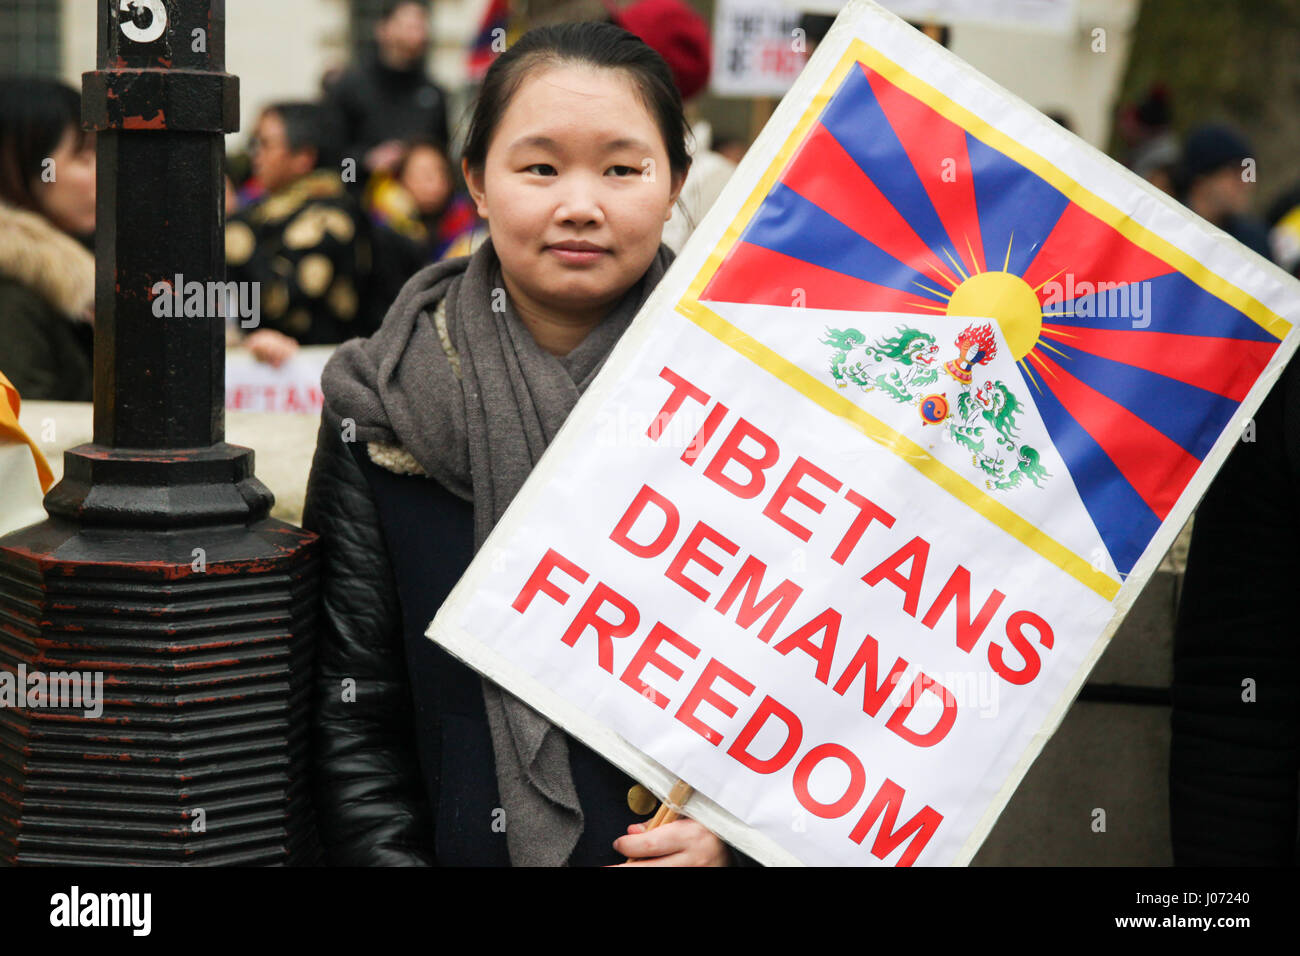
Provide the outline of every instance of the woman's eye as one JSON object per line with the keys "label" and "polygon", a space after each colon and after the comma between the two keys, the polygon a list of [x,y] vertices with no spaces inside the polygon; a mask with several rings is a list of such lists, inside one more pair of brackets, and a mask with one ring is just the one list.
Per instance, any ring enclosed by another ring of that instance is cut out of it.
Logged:
{"label": "woman's eye", "polygon": [[607,172],[617,176],[624,176],[635,175],[640,171],[633,167],[622,165],[617,165],[610,168]]}
{"label": "woman's eye", "polygon": [[538,163],[526,167],[525,171],[537,175],[547,176],[556,174],[553,165]]}

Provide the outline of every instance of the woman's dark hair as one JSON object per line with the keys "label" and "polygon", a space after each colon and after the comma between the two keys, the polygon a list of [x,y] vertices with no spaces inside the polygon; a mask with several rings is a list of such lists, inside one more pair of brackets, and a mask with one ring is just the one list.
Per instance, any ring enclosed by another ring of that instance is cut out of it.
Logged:
{"label": "woman's dark hair", "polygon": [[45,161],[52,155],[70,128],[76,135],[75,149],[80,150],[89,134],[81,128],[81,98],[77,91],[63,83],[33,76],[0,75],[0,201],[25,210],[40,211],[32,186],[42,176]]}
{"label": "woman's dark hair", "polygon": [[661,56],[634,34],[606,22],[580,22],[540,27],[526,33],[490,65],[474,107],[463,153],[470,168],[480,170],[484,167],[489,144],[509,103],[528,69],[539,64],[573,63],[624,71],[630,75],[640,98],[660,130],[673,174],[685,175],[691,162],[685,139],[689,132],[679,93],[670,70]]}
{"label": "woman's dark hair", "polygon": [[403,7],[409,4],[415,5],[421,8],[426,14],[429,9],[429,4],[428,0],[385,0],[380,10],[379,19],[382,22],[391,19],[396,12]]}

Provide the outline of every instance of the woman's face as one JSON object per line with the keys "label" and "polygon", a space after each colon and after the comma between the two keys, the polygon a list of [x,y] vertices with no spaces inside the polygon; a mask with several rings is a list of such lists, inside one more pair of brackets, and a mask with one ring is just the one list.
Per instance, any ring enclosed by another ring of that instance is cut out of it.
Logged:
{"label": "woman's face", "polygon": [[584,318],[602,314],[642,277],[658,251],[663,227],[685,178],[672,175],[660,130],[637,95],[631,79],[621,71],[577,65],[554,65],[522,80],[492,136],[483,170],[464,169],[480,215],[487,221],[509,293],[519,307]]}
{"label": "woman's face", "polygon": [[76,149],[77,133],[70,126],[49,158],[53,160],[49,175],[42,174],[34,185],[34,192],[42,214],[61,231],[75,236],[88,236],[94,232],[95,224],[96,182],[96,157],[94,136],[86,136],[81,149]]}
{"label": "woman's face", "polygon": [[428,146],[414,147],[404,165],[400,182],[408,191],[422,215],[430,215],[439,211],[445,206],[451,195],[452,189],[446,161],[438,151]]}

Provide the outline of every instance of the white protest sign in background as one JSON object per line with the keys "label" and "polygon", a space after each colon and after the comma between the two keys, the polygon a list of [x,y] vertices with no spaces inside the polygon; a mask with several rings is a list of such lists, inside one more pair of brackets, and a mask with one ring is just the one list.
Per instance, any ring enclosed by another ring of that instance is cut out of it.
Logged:
{"label": "white protest sign in background", "polygon": [[[1215,231],[871,2],[851,2],[691,240],[634,322],[430,627],[429,636],[661,794],[679,777],[695,788],[687,813],[765,864],[967,864],[1295,347],[1300,305],[1294,280]],[[1133,296],[1102,296],[1097,277],[1124,278]]]}
{"label": "white protest sign in background", "polygon": [[715,9],[713,28],[713,62],[710,78],[713,93],[723,96],[782,96],[788,91],[805,64],[807,52],[805,40],[795,37],[800,13],[776,0],[718,0]]}
{"label": "white protest sign in background", "polygon": [[309,414],[319,413],[323,405],[323,393],[320,386],[320,379],[324,366],[334,350],[334,346],[313,346],[300,349],[278,368],[258,360],[243,348],[228,349],[226,356],[226,409],[233,411],[278,412]]}
{"label": "white protest sign in background", "polygon": [[[972,24],[1025,29],[1060,34],[1067,33],[1075,27],[1077,0],[880,0],[882,6],[899,16],[914,22],[949,25]],[[790,5],[802,10],[828,14],[837,14],[844,4],[833,0],[801,0],[797,3],[791,0]]]}

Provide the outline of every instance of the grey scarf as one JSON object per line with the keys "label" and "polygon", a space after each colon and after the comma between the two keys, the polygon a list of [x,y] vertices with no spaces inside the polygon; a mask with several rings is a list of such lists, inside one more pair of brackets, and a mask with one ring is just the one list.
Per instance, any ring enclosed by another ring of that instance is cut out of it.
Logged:
{"label": "grey scarf", "polygon": [[[662,245],[648,271],[604,319],[570,354],[559,358],[540,348],[505,296],[498,258],[489,239],[473,256],[427,266],[406,284],[375,336],[342,344],[326,366],[321,381],[329,414],[354,420],[356,440],[401,444],[431,477],[474,506],[475,548],[477,552],[671,261],[673,253]],[[571,774],[565,734],[519,700],[484,679],[483,688],[512,864],[539,866],[565,865],[582,832],[583,815]],[[434,316],[440,301],[446,301],[443,339]]]}

